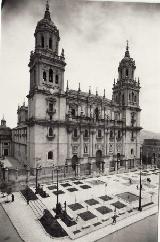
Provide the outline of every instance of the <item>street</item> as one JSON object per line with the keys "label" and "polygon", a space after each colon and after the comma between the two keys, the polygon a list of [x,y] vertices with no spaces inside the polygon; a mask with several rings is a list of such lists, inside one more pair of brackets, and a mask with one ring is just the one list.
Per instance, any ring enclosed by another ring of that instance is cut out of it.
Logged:
{"label": "street", "polygon": [[22,242],[22,241],[17,232],[10,221],[4,210],[0,204],[0,242],[6,242],[4,241],[13,242]]}
{"label": "street", "polygon": [[113,242],[111,241],[118,242],[122,241],[125,242],[158,242],[158,214],[155,214],[129,226],[125,228],[107,236],[99,240],[96,241],[99,242]]}

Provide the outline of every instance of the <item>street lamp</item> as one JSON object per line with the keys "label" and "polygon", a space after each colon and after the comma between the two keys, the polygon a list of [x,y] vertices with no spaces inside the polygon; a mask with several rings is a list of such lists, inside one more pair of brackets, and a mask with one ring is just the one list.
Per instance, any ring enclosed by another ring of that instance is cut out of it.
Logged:
{"label": "street lamp", "polygon": [[60,170],[58,166],[56,167],[57,177],[57,195],[56,193],[57,197],[56,210],[56,218],[59,218],[60,208],[59,199],[58,201],[59,196],[58,198],[59,194],[59,189],[58,185],[59,185],[58,177],[58,173]]}
{"label": "street lamp", "polygon": [[41,166],[40,167],[36,167],[36,192],[35,192],[37,195],[38,191],[38,171],[42,169]]}
{"label": "street lamp", "polygon": [[140,147],[140,183],[139,196],[139,204],[138,211],[142,211],[142,207],[141,202],[142,199],[141,194],[142,186],[141,177],[141,173],[142,159],[142,147]]}

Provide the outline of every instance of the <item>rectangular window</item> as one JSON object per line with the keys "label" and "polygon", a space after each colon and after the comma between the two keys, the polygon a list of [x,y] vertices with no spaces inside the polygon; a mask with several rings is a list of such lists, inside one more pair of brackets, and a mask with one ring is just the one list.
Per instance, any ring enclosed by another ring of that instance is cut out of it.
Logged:
{"label": "rectangular window", "polygon": [[53,103],[49,103],[49,111],[53,111]]}
{"label": "rectangular window", "polygon": [[100,129],[98,131],[98,137],[101,137],[102,135],[102,133]]}

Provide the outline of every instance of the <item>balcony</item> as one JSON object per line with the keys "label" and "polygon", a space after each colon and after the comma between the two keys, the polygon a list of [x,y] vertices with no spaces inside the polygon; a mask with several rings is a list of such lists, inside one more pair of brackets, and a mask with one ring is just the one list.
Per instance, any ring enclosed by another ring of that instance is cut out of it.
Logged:
{"label": "balcony", "polygon": [[46,136],[48,140],[53,140],[55,138],[55,134],[54,134],[51,136],[50,137],[48,133],[47,136]]}
{"label": "balcony", "polygon": [[46,112],[50,115],[52,115],[56,113],[56,109],[55,108],[51,110],[49,109],[48,108]]}

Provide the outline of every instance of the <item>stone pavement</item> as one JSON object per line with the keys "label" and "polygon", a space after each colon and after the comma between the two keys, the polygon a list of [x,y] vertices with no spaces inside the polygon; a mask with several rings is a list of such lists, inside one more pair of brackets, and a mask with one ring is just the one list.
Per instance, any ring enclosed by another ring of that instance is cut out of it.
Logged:
{"label": "stone pavement", "polygon": [[[142,178],[143,189],[142,192],[142,204],[148,203],[152,201],[155,203],[149,206],[144,207],[142,212],[137,211],[138,200],[130,202],[124,200],[117,197],[116,194],[125,193],[123,192],[132,193],[137,196],[140,194],[136,187],[139,182],[139,172],[134,172],[134,173],[105,176],[101,176],[97,178],[90,178],[79,180],[79,182],[84,184],[75,184],[76,180],[70,180],[60,183],[59,189],[65,192],[59,196],[59,199],[62,204],[67,200],[67,212],[73,219],[77,219],[77,214],[81,214],[88,211],[95,215],[95,217],[85,222],[79,215],[78,218],[77,225],[73,225],[72,227],[67,227],[60,219],[59,222],[69,235],[70,236],[56,240],[60,241],[71,241],[72,238],[75,241],[94,241],[140,220],[157,212],[158,208],[157,204],[158,200],[158,175],[149,172],[146,177],[145,172]],[[24,241],[29,242],[54,241],[46,232],[38,220],[36,215],[20,193],[16,191],[15,196],[15,202],[6,204],[2,201],[5,200],[1,198],[2,205],[20,234]],[[39,199],[47,209],[52,210],[56,203],[56,195],[53,193],[54,189],[51,190],[47,188],[54,184],[48,185],[43,184],[43,189],[51,196],[47,198],[43,198],[39,195],[37,195]],[[116,214],[119,215],[116,225],[111,225],[112,217],[115,212],[114,208],[112,204],[117,201],[127,206],[116,210]],[[110,209],[113,211],[103,215],[95,209],[102,206],[105,206]],[[69,205],[72,205],[78,202],[83,208],[73,211]],[[95,199],[99,203],[94,205],[88,205],[84,200]],[[98,197],[106,195],[112,198],[112,200],[104,201]],[[146,180],[147,177],[151,177],[151,182],[149,185]],[[70,187],[77,189],[77,191],[69,192]],[[82,189],[82,185],[91,186],[87,189]],[[72,233],[77,230],[82,231],[76,234]],[[70,186],[64,187],[64,183],[70,184]],[[95,227],[92,225],[96,223],[100,223]],[[128,177],[132,179],[131,185]],[[34,187],[30,188],[35,191]],[[132,213],[128,211],[133,210]],[[97,179],[99,182],[95,182]]]}

